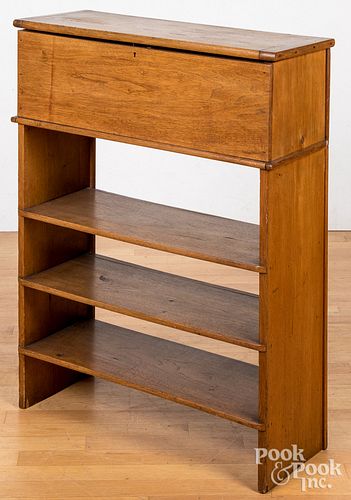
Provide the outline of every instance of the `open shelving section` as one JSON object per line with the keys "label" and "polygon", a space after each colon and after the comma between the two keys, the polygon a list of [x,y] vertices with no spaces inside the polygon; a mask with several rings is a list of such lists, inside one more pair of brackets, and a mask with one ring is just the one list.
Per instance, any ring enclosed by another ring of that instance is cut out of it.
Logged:
{"label": "open shelving section", "polygon": [[[330,48],[334,40],[197,25],[85,11],[17,20],[14,24],[22,29],[18,35],[18,116],[12,119],[19,125],[19,380],[20,408],[27,408],[66,388],[86,373],[216,415],[258,431],[258,447],[284,449],[296,444],[308,459],[327,446],[327,204]],[[97,137],[256,167],[260,178],[260,220],[258,225],[126,197],[95,188],[95,149]],[[188,278],[95,254],[95,235],[258,273],[259,295]],[[259,352],[258,366],[96,320],[94,308],[98,307]],[[271,474],[276,462],[268,457],[258,465],[258,490],[264,493],[274,486]]]}

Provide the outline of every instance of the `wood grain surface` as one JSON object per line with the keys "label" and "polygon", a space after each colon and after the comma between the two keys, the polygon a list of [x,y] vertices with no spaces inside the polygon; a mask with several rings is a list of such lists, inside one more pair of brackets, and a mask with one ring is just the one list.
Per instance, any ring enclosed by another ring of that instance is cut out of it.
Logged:
{"label": "wood grain surface", "polygon": [[25,118],[118,134],[122,136],[174,145],[196,150],[260,160],[268,160],[268,133],[271,78],[271,65],[262,63],[178,52],[174,52],[122,45],[104,42],[22,31],[18,35],[18,115]]}
{"label": "wood grain surface", "polygon": [[259,350],[264,350],[264,346],[258,343],[258,299],[256,295],[216,286],[167,273],[104,257],[87,254],[37,274],[21,279],[22,285],[102,308],[202,335]]}
{"label": "wood grain surface", "polygon": [[46,361],[134,388],[241,423],[250,427],[263,430],[263,425],[258,422],[258,370],[256,366],[213,354],[200,350],[98,321],[91,320],[78,323],[20,350],[23,355]]}
{"label": "wood grain surface", "polygon": [[18,145],[19,151],[19,209],[27,208],[84,188],[95,185],[91,180],[91,172],[95,170],[95,140],[91,138],[33,127],[20,125]]}
{"label": "wood grain surface", "polygon": [[325,111],[326,105],[326,51],[305,55],[273,64],[272,124],[272,148],[271,157],[277,159],[305,150],[314,145],[321,143],[326,140],[326,115]]}
{"label": "wood grain surface", "polygon": [[[326,346],[324,341],[325,249],[325,150],[321,150],[261,175],[262,191],[263,230],[266,240],[262,248],[262,261],[269,263],[267,273],[260,275],[260,341],[267,345],[267,350],[260,358],[260,417],[266,424],[266,431],[259,435],[260,447],[283,449],[295,444],[303,449],[306,461],[323,448],[324,425],[324,367]],[[267,459],[266,463],[259,466],[259,477],[260,491],[266,491],[273,486],[271,472],[275,463]]]}
{"label": "wood grain surface", "polygon": [[193,156],[200,157],[242,165],[263,169],[272,167],[272,161],[255,160],[250,158],[244,158],[228,154],[228,155],[206,151],[201,151],[196,149],[153,141],[146,139],[140,139],[124,136],[109,132],[102,132],[102,131],[76,127],[38,120],[14,116],[10,119],[14,123],[42,129],[94,138],[114,141],[138,146],[142,146],[184,154]]}
{"label": "wood grain surface", "polygon": [[[329,195],[329,147],[325,147],[325,170],[324,193],[324,282],[323,286],[324,290],[324,315],[323,324],[324,322],[323,349],[324,356],[323,365],[323,449],[327,449],[328,445],[329,415],[328,417],[328,375],[329,371],[328,362],[328,354],[329,350],[328,341],[329,337],[328,326],[328,305],[329,299],[328,295],[329,269],[329,261],[328,257],[329,249],[329,221],[329,205],[328,201]],[[326,52],[326,81],[325,110],[326,138],[329,142],[330,103],[330,67],[331,59],[330,48]]]}
{"label": "wood grain surface", "polygon": [[259,226],[243,222],[162,205],[93,189],[85,189],[19,212],[25,217],[85,232],[102,236],[209,261],[259,272],[264,272],[264,268],[259,263]]}
{"label": "wood grain surface", "polygon": [[[19,197],[18,204],[20,210],[35,204],[47,201],[85,187],[95,187],[95,139],[20,125],[19,130]],[[83,253],[94,250],[94,236],[73,230],[19,217],[19,232],[18,237],[19,255],[18,272],[20,277],[44,270]],[[93,317],[94,312],[92,306],[68,301],[63,298],[51,298],[46,294],[40,294],[34,290],[26,289],[20,283],[19,288],[19,345],[21,346],[39,339],[67,325],[75,320]],[[20,355],[19,362],[19,406],[25,409],[80,379],[80,375],[70,370],[33,359],[29,360]]]}
{"label": "wood grain surface", "polygon": [[203,25],[199,24],[130,16],[87,10],[14,20],[14,26],[27,29],[54,33],[122,42],[216,54],[221,54],[235,57],[273,61],[297,56],[301,54],[325,49],[334,45],[334,39],[317,37],[248,30],[228,27]]}

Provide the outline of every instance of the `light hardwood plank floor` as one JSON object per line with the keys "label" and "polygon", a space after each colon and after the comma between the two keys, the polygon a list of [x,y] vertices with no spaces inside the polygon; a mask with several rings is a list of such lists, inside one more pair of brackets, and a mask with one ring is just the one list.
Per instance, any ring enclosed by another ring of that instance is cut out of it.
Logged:
{"label": "light hardwood plank floor", "polygon": [[[208,500],[257,498],[262,496],[255,492],[257,475],[253,449],[256,445],[256,432],[230,422],[148,395],[103,381],[87,378],[28,410],[19,410],[17,406],[17,233],[0,233],[0,499],[87,499]],[[321,453],[312,461],[317,464],[333,458],[342,464],[342,477],[327,479],[332,487],[324,490],[301,492],[301,480],[292,480],[287,485],[278,487],[266,496],[290,499],[305,496],[316,498],[322,496],[330,499],[351,498],[351,233],[330,233],[329,372],[330,385],[329,394],[330,423],[328,451]],[[257,292],[257,278],[255,274],[99,238],[97,245],[98,252],[166,271],[216,283]],[[174,340],[222,354],[257,363],[257,354],[244,349],[104,311],[98,311],[96,317],[150,334]]]}

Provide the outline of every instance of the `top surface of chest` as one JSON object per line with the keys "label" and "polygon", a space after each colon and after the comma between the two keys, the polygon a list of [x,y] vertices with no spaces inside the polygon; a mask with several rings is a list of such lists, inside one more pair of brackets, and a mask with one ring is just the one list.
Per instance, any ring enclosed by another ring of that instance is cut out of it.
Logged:
{"label": "top surface of chest", "polygon": [[14,20],[14,25],[25,29],[92,38],[178,49],[250,59],[272,61],[284,59],[307,53],[325,49],[334,45],[334,39],[257,31],[226,27],[212,26],[181,22],[147,18],[84,10],[80,11]]}

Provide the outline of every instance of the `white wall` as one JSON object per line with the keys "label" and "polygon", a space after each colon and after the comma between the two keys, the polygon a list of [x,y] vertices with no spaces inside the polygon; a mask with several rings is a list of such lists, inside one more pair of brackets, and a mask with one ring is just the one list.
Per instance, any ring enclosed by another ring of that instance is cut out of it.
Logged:
{"label": "white wall", "polygon": [[[254,29],[310,35],[335,37],[336,45],[332,52],[330,187],[330,198],[329,205],[331,229],[351,229],[351,167],[348,153],[351,145],[351,69],[349,24],[350,6],[349,0],[296,0],[292,2],[273,0],[219,0],[215,2],[207,0],[123,0],[53,0],[49,2],[42,0],[13,1],[0,3],[0,52],[1,63],[0,86],[0,230],[17,230],[17,127],[8,120],[16,113],[16,30],[12,25],[13,18],[84,9],[100,10],[126,14]],[[127,195],[248,221],[258,222],[258,170],[166,152],[121,144],[99,141],[97,183],[100,188]]]}

